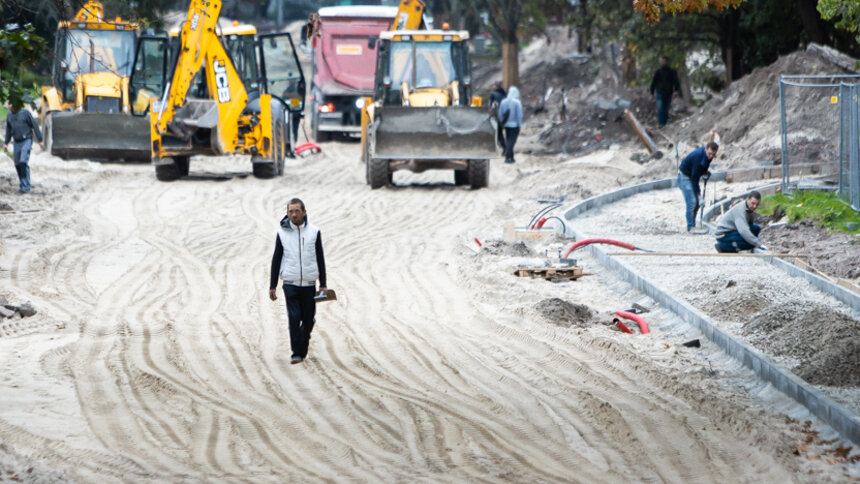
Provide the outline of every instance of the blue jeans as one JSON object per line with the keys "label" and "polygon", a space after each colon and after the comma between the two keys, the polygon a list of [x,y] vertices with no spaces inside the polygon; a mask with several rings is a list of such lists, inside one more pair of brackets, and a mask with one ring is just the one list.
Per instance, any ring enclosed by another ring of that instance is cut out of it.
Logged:
{"label": "blue jeans", "polygon": [[32,145],[32,139],[27,139],[20,142],[15,141],[13,144],[13,160],[19,179],[19,191],[24,192],[29,192],[31,188],[30,181],[30,171],[28,163],[30,153]]}
{"label": "blue jeans", "polygon": [[[756,248],[744,240],[740,233],[737,230],[728,232],[717,240],[720,252],[736,253],[742,250],[751,250]],[[750,230],[757,238],[761,230],[760,226],[756,224],[750,224]]]}
{"label": "blue jeans", "polygon": [[667,123],[671,102],[672,94],[666,95],[662,95],[658,93],[656,95],[658,126],[662,127]]}
{"label": "blue jeans", "polygon": [[689,177],[679,172],[678,174],[677,183],[683,195],[686,207],[685,216],[686,214],[686,226],[688,232],[695,226],[696,214],[699,208],[698,201],[698,187],[693,185],[693,184]]}

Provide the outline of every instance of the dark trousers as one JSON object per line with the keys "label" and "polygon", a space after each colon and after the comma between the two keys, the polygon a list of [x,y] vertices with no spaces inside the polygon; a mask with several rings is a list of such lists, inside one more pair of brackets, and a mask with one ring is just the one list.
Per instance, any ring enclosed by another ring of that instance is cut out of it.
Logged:
{"label": "dark trousers", "polygon": [[503,150],[505,149],[505,144],[504,127],[500,124],[502,123],[498,123],[497,126],[497,132],[496,134],[499,147]]}
{"label": "dark trousers", "polygon": [[29,192],[31,188],[30,181],[30,169],[28,163],[29,158],[32,145],[32,139],[26,139],[22,141],[15,141],[13,145],[13,161],[19,180],[19,192]]}
{"label": "dark trousers", "polygon": [[292,356],[307,357],[309,341],[315,321],[315,298],[316,288],[310,286],[306,287],[284,284],[283,287],[288,317]]}
{"label": "dark trousers", "polygon": [[[728,232],[721,237],[717,238],[717,243],[719,246],[721,252],[736,253],[742,250],[751,250],[755,248],[745,240],[737,230]],[[760,226],[756,224],[750,224],[750,230],[757,238],[761,230]]]}
{"label": "dark trousers", "polygon": [[658,93],[656,96],[657,108],[658,126],[663,127],[667,122],[671,104],[672,95],[662,95]]}
{"label": "dark trousers", "polygon": [[514,160],[514,148],[520,131],[519,127],[512,128],[508,127],[505,127],[505,160]]}

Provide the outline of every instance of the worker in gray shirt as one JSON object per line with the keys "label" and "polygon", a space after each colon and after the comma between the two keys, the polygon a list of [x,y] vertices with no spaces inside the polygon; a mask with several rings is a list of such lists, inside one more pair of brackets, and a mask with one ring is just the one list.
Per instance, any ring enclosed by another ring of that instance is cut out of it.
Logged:
{"label": "worker in gray shirt", "polygon": [[19,185],[18,194],[25,194],[30,192],[30,171],[28,163],[32,144],[32,138],[34,134],[42,146],[42,135],[37,124],[28,110],[24,108],[24,101],[17,96],[10,98],[11,109],[6,118],[6,131],[3,146],[5,151],[10,141],[14,141],[13,154],[13,160],[19,179]]}
{"label": "worker in gray shirt", "polygon": [[742,250],[752,250],[756,248],[767,250],[761,243],[758,238],[761,228],[758,224],[752,224],[753,216],[761,201],[761,194],[753,189],[742,203],[738,203],[722,216],[719,221],[715,232],[716,238],[715,249],[721,253],[736,253]]}

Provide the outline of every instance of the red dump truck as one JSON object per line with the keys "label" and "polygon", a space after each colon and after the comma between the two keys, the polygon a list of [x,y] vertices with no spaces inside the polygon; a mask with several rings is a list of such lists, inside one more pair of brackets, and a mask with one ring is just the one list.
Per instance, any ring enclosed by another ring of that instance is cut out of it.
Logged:
{"label": "red dump truck", "polygon": [[318,13],[319,17],[318,34],[312,38],[313,54],[313,71],[310,95],[311,122],[314,139],[318,142],[329,140],[332,133],[359,134],[361,130],[361,119],[362,97],[373,94],[376,56],[376,40],[382,30],[389,30],[397,13],[397,7],[381,6],[338,6],[321,8]]}

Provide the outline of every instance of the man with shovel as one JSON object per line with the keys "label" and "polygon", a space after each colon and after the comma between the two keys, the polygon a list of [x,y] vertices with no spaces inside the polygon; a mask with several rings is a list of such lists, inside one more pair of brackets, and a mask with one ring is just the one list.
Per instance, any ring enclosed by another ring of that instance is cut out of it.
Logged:
{"label": "man with shovel", "polygon": [[710,176],[709,167],[719,147],[716,142],[712,141],[688,154],[682,161],[679,168],[677,183],[684,197],[686,208],[686,229],[689,233],[695,225],[696,213],[700,205],[704,205],[699,184],[700,179],[708,180]]}
{"label": "man with shovel", "polygon": [[315,322],[315,311],[316,281],[320,282],[319,294],[326,294],[326,269],[320,230],[308,222],[304,202],[297,198],[292,198],[288,204],[286,216],[281,220],[271,265],[269,298],[276,301],[276,287],[279,276],[283,281],[283,288],[286,301],[292,354],[291,364],[301,363],[307,356],[310,336]]}

